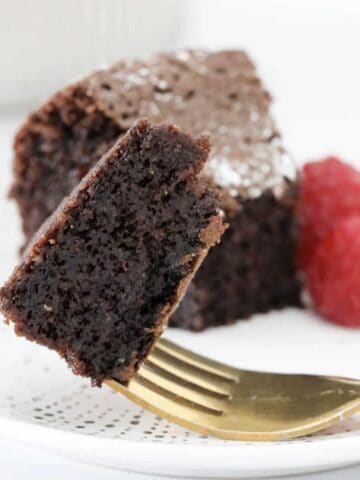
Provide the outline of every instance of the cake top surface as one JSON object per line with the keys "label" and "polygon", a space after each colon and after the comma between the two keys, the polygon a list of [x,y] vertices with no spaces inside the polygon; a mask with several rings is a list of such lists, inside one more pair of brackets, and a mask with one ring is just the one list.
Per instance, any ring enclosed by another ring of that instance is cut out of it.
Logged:
{"label": "cake top surface", "polygon": [[269,188],[277,195],[281,195],[286,184],[285,178],[294,179],[296,175],[295,168],[282,146],[279,134],[269,111],[270,97],[258,78],[254,65],[244,51],[222,51],[213,53],[197,50],[185,50],[174,53],[159,54],[148,61],[123,61],[107,69],[100,70],[85,80],[87,89],[99,108],[122,128],[128,128],[137,117],[145,116],[156,122],[173,122],[197,136],[207,130],[211,136],[212,148],[209,160],[203,173],[218,186],[226,190],[232,196],[256,197]]}

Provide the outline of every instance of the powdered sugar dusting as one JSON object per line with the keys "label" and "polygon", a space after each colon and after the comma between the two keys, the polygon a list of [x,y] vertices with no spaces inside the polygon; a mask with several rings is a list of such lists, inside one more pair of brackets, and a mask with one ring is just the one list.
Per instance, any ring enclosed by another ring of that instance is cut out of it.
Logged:
{"label": "powdered sugar dusting", "polygon": [[238,164],[230,161],[225,157],[220,157],[212,156],[209,160],[206,167],[206,173],[212,177],[216,184],[223,188],[240,187],[243,182],[245,172],[241,172],[241,169],[238,167],[246,167],[246,165]]}
{"label": "powdered sugar dusting", "polygon": [[212,179],[215,184],[222,188],[227,189],[229,194],[234,197],[245,194],[251,198],[255,198],[259,196],[266,190],[272,190],[276,196],[281,196],[286,185],[285,178],[292,180],[296,180],[296,169],[290,156],[280,148],[276,148],[271,152],[273,163],[269,163],[269,145],[263,145],[253,150],[251,158],[244,149],[242,153],[242,161],[227,154],[226,150],[222,149],[222,155],[212,155],[208,161],[204,173]]}
{"label": "powdered sugar dusting", "polygon": [[208,161],[203,174],[233,197],[256,198],[269,189],[278,197],[282,195],[288,184],[285,178],[296,181],[296,171],[292,159],[284,150],[275,124],[269,112],[270,104],[269,96],[257,77],[253,64],[243,52],[213,52],[182,50],[176,53],[156,56],[147,62],[127,61],[106,72],[102,72],[89,80],[90,92],[96,99],[97,105],[123,128],[129,128],[141,116],[147,117],[155,123],[173,122],[196,137],[205,131],[210,134],[212,147]]}

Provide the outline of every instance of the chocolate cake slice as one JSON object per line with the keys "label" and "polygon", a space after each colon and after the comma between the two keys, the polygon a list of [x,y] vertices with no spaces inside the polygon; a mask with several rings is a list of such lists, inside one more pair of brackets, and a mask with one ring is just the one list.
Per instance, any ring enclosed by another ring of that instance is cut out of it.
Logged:
{"label": "chocolate cake slice", "polygon": [[108,149],[119,135],[124,133],[138,117],[145,115],[155,122],[173,122],[197,136],[205,130],[211,134],[212,148],[209,160],[202,174],[207,183],[218,187],[222,194],[221,207],[230,227],[224,235],[220,246],[212,251],[199,271],[184,301],[170,324],[199,330],[211,325],[229,323],[252,314],[299,303],[300,286],[296,275],[294,253],[296,231],[293,214],[296,195],[296,170],[284,149],[278,131],[269,111],[270,98],[263,86],[249,57],[242,51],[182,51],[158,55],[147,61],[125,61],[91,75],[57,94],[31,116],[16,135],[14,164],[15,178],[12,195],[18,201],[27,240],[95,162],[100,154]]}
{"label": "chocolate cake slice", "polygon": [[95,384],[100,384],[104,378],[114,377],[125,383],[146,357],[183,295],[188,284],[210,247],[218,241],[223,229],[222,221],[219,215],[216,194],[197,178],[209,153],[208,137],[204,137],[194,140],[172,125],[152,126],[145,120],[141,120],[104,156],[64,201],[37,233],[8,282],[0,291],[0,307],[8,321],[14,322],[16,333],[54,349],[65,358],[76,374],[90,376]]}

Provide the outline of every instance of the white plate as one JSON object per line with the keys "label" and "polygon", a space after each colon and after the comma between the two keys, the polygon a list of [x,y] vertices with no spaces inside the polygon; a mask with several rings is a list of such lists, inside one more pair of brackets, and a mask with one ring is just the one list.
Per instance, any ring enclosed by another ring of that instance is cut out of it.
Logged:
{"label": "white plate", "polygon": [[[172,425],[133,405],[129,401],[105,387],[101,389],[91,388],[88,381],[73,376],[56,354],[14,336],[11,329],[0,324],[0,437],[26,443],[86,462],[142,472],[181,476],[216,477],[258,477],[323,470],[360,462],[360,417],[356,417],[320,434],[297,440],[269,443],[231,442],[201,436]],[[335,327],[308,313],[289,309],[282,312],[259,316],[231,327],[214,329],[201,334],[178,331],[168,331],[167,336],[199,352],[240,367],[273,371],[330,374],[360,378],[360,332]],[[16,260],[16,251],[20,241],[20,232],[15,207],[4,198],[10,180],[9,163],[3,162],[0,168],[0,282],[6,278]],[[0,139],[0,150],[4,159],[9,157],[10,138],[19,118],[15,116],[1,120]]]}
{"label": "white plate", "polygon": [[[0,398],[0,436],[42,447],[82,461],[142,472],[184,476],[242,477],[276,475],[314,471],[347,465],[360,461],[360,417],[356,417],[318,435],[292,441],[269,443],[232,442],[203,437],[173,425],[142,410],[106,387],[99,389],[90,387],[88,381],[73,376],[56,354],[14,336],[9,328],[0,326],[0,361],[1,371]],[[307,314],[290,310],[277,314],[259,317],[232,327],[218,329],[199,335],[182,332],[170,332],[172,338],[199,351],[244,367],[291,372],[296,371],[339,374],[360,377],[360,334],[332,327]]]}

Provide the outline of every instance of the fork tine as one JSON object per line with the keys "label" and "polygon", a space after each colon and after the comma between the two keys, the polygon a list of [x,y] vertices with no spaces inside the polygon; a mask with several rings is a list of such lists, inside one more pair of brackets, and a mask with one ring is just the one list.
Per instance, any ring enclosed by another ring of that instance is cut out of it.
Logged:
{"label": "fork tine", "polygon": [[194,353],[191,351],[179,346],[168,340],[160,338],[156,344],[153,353],[155,353],[159,350],[165,353],[183,363],[188,367],[199,370],[203,373],[212,374],[210,375],[216,376],[220,379],[236,383],[239,381],[238,372],[236,369],[231,367],[207,358]]}
{"label": "fork tine", "polygon": [[[115,390],[123,394],[131,400],[143,407],[148,409],[158,415],[164,416],[172,420],[176,417],[187,419],[192,418],[197,418],[199,413],[217,417],[223,414],[222,410],[210,404],[199,403],[190,399],[180,396],[173,392],[137,374],[135,377],[133,377],[127,386],[120,384],[116,379],[106,380],[106,384]],[[186,427],[186,422],[183,423]]]}
{"label": "fork tine", "polygon": [[204,389],[219,396],[231,398],[233,382],[226,379],[226,380],[206,371],[198,369],[159,349],[155,349],[149,357],[146,363],[153,365],[170,375],[176,378],[178,382],[188,383],[196,387]]}
{"label": "fork tine", "polygon": [[141,381],[145,380],[148,387],[160,388],[167,397],[174,398],[178,401],[185,400],[185,403],[189,403],[195,406],[198,406],[207,410],[222,412],[225,407],[226,400],[209,391],[202,390],[191,385],[183,383],[179,383],[177,379],[158,368],[145,363],[140,369],[137,374],[136,379]]}

